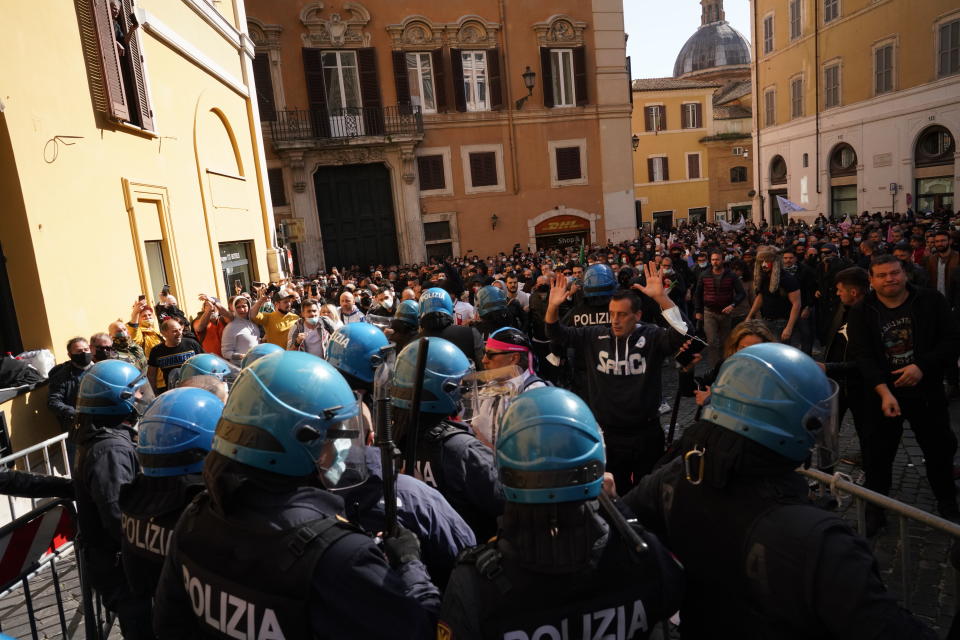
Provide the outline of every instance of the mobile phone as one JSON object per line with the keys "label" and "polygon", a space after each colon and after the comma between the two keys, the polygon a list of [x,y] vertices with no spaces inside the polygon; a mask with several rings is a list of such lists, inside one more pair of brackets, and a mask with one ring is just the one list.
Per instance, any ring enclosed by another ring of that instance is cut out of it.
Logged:
{"label": "mobile phone", "polygon": [[161,289],[161,294],[169,294],[170,290],[170,288],[168,284],[164,284]]}
{"label": "mobile phone", "polygon": [[138,301],[145,301],[146,297],[145,295],[141,295],[138,297]]}
{"label": "mobile phone", "polygon": [[258,288],[263,286],[263,283],[258,281],[254,281],[250,284],[255,288]]}
{"label": "mobile phone", "polygon": [[696,354],[704,350],[707,346],[707,342],[697,336],[687,335],[685,339],[692,340],[691,344],[684,351],[680,352],[675,356],[675,359],[683,368],[691,363]]}

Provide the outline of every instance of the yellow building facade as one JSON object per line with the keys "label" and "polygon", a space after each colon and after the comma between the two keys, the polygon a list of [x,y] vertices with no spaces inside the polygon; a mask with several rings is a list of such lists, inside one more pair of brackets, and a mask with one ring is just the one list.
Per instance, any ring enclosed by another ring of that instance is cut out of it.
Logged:
{"label": "yellow building facade", "polygon": [[334,267],[412,263],[471,252],[489,256],[517,245],[525,249],[629,239],[636,236],[630,155],[630,109],[621,0],[507,2],[482,0],[466,3],[378,0],[339,2],[248,0],[249,28],[256,47],[261,115],[276,215],[294,252],[297,271],[306,275]]}
{"label": "yellow building facade", "polygon": [[[64,3],[2,3],[0,20],[14,27],[0,45],[4,65],[0,111],[0,191],[5,195],[0,228],[2,326],[0,352],[48,348],[62,362],[68,338],[104,331],[117,317],[129,321],[132,305],[141,294],[152,302],[166,283],[189,317],[200,311],[199,292],[226,299],[234,283],[280,276],[262,144],[257,124],[252,65],[255,50],[247,34],[242,0],[209,3],[204,0],[122,0],[113,14],[109,0],[78,0]],[[45,389],[6,402],[2,407],[16,446],[50,434]],[[37,46],[36,34],[44,34],[43,46]]]}
{"label": "yellow building facade", "polygon": [[960,7],[950,0],[751,0],[754,68],[756,186],[766,219],[776,222],[782,219],[775,198],[780,194],[808,210],[800,216],[813,218],[819,213],[836,218],[863,211],[935,210],[955,207],[953,196],[957,184],[956,137],[960,132]]}
{"label": "yellow building facade", "polygon": [[752,94],[749,76],[750,62],[749,44],[744,37],[727,23],[722,0],[701,0],[702,13],[701,24],[683,46],[675,61],[673,77],[634,80],[632,84],[634,98],[633,129],[636,210],[645,227],[666,230],[683,223],[734,221],[751,214],[753,196],[749,146],[752,128]]}

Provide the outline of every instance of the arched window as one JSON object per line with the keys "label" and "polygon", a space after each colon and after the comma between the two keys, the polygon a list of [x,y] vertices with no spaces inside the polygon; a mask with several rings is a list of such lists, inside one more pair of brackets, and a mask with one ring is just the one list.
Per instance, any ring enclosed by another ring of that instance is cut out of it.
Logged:
{"label": "arched window", "polygon": [[856,175],[857,171],[857,155],[854,149],[848,144],[842,143],[834,148],[830,156],[830,173],[831,177],[835,177]]}
{"label": "arched window", "polygon": [[770,180],[771,184],[786,184],[787,180],[787,166],[785,161],[779,154],[772,159],[770,166]]}
{"label": "arched window", "polygon": [[937,125],[928,128],[922,132],[918,139],[915,151],[915,166],[919,167],[949,165],[954,163],[955,140],[949,131],[944,127]]}
{"label": "arched window", "polygon": [[730,169],[730,183],[739,183],[747,181],[747,167],[743,166],[735,166]]}

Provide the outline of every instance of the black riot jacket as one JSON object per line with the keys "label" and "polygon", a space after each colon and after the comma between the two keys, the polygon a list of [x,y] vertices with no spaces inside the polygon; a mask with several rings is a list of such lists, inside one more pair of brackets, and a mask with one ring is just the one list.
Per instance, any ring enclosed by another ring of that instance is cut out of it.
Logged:
{"label": "black riot jacket", "polygon": [[121,488],[119,503],[121,510],[123,566],[131,589],[137,595],[152,597],[156,589],[172,534],[181,513],[196,495],[204,489],[202,478],[198,473],[172,477],[152,477],[140,475],[131,483]]}
{"label": "black riot jacket", "polygon": [[[646,551],[635,553],[597,510],[595,500],[580,504],[589,507],[580,513],[579,524],[560,518],[557,536],[551,535],[549,526],[531,531],[529,520],[513,530],[501,530],[501,537],[462,554],[444,596],[440,627],[449,629],[452,637],[465,639],[554,637],[559,638],[585,638],[606,637],[633,640],[648,638],[651,626],[678,610],[682,590],[682,570],[654,535],[639,528],[635,530],[649,546]],[[571,545],[580,547],[584,537],[592,547],[588,561],[584,565],[582,553],[554,549],[554,553],[539,551],[538,555],[558,555],[560,562],[538,562],[525,554],[528,547],[517,538],[527,536],[539,537],[538,549]],[[574,560],[563,560],[569,554]],[[571,528],[582,530],[570,533]]]}

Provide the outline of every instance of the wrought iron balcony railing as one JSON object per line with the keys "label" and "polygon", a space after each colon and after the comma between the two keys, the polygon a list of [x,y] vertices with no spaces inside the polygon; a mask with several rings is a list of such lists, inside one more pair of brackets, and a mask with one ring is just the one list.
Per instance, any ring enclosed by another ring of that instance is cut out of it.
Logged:
{"label": "wrought iron balcony railing", "polygon": [[423,123],[421,110],[419,106],[400,105],[396,106],[380,107],[326,108],[306,110],[285,110],[276,112],[274,121],[270,122],[271,137],[276,142],[293,142],[303,140],[355,138],[369,136],[415,135],[423,133]]}

